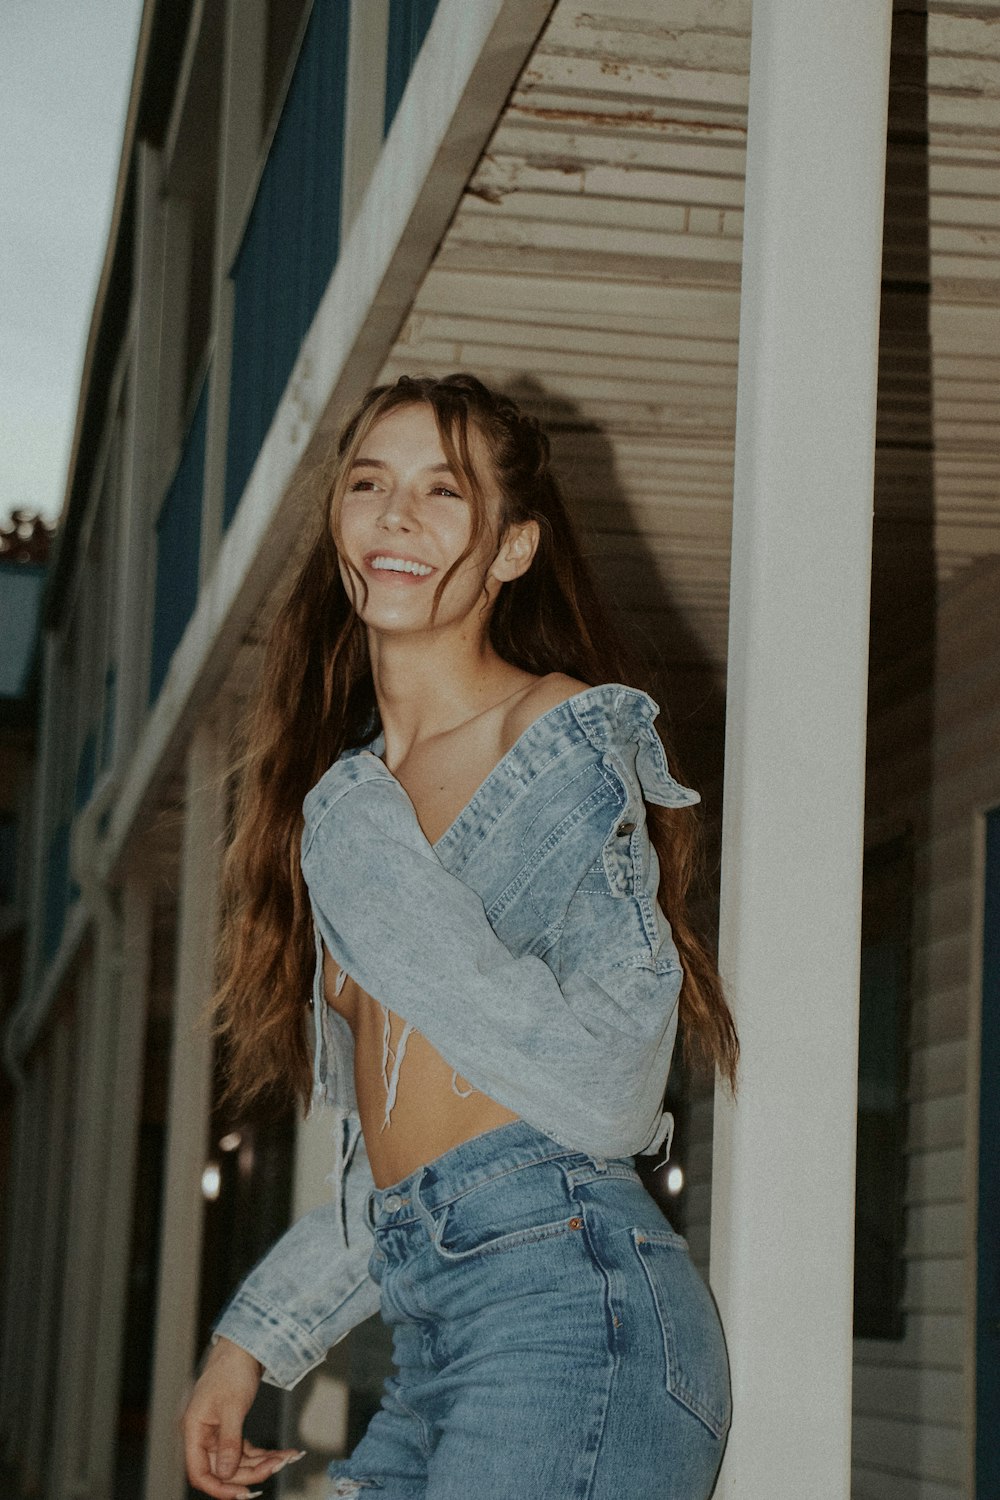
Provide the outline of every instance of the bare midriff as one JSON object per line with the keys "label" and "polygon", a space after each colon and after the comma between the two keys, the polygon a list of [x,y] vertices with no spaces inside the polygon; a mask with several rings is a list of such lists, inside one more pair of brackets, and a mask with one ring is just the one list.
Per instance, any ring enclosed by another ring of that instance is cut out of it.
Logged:
{"label": "bare midriff", "polygon": [[[453,1068],[421,1033],[411,1029],[400,1069],[396,1096],[386,1123],[386,1084],[382,1065],[384,1020],[382,1007],[349,977],[335,996],[338,968],[328,952],[324,952],[324,979],[327,1002],[348,1020],[355,1042],[355,1085],[360,1119],[375,1186],[384,1189],[464,1140],[519,1117],[489,1096],[470,1090],[467,1081],[458,1075],[459,1094],[453,1084]],[[395,1053],[404,1022],[390,1010],[390,1046]]]}
{"label": "bare midriff", "polygon": [[[420,1031],[409,1031],[388,1121],[386,1117],[386,1071],[383,1061],[384,1013],[381,1005],[348,976],[337,995],[339,968],[324,949],[324,983],[327,1002],[347,1020],[354,1037],[356,1090],[361,1126],[376,1187],[390,1186],[461,1142],[520,1117],[490,1096],[472,1089]],[[410,799],[426,838],[433,844],[443,835],[488,775],[534,719],[588,685],[555,672],[541,679],[522,672],[515,691],[506,699],[454,729],[418,746],[391,769]],[[390,1010],[389,1071],[405,1020]]]}

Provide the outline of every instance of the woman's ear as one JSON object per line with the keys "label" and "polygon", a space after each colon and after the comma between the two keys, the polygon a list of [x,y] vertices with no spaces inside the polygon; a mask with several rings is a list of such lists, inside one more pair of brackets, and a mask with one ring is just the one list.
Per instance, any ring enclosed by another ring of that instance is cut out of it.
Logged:
{"label": "woman's ear", "polygon": [[489,569],[489,575],[501,582],[511,581],[525,573],[531,564],[538,546],[540,532],[538,522],[533,519],[509,526],[495,558]]}

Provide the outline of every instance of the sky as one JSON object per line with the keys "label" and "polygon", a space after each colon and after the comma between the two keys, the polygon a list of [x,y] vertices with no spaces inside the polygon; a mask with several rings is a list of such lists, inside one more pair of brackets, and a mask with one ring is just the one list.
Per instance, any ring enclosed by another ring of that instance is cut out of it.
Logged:
{"label": "sky", "polygon": [[56,519],[62,507],[85,346],[109,228],[143,0],[0,0],[0,523],[19,505]]}

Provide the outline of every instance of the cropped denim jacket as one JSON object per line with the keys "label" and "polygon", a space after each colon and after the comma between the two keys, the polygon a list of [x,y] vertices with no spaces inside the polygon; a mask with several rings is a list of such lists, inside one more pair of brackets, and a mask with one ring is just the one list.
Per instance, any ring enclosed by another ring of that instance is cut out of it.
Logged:
{"label": "cropped denim jacket", "polygon": [[[305,796],[301,857],[314,921],[316,961],[312,998],[316,1036],[314,1099],[334,1106],[336,1159],[331,1200],[295,1223],[244,1281],[214,1329],[257,1356],[270,1383],[290,1388],[350,1329],[379,1308],[379,1292],[367,1269],[372,1243],[364,1208],[373,1185],[356,1107],[351,1028],[324,1000],[323,943],[341,969],[384,1006],[387,1032],[383,1056],[388,1120],[409,1032],[418,1028],[461,1078],[571,1149],[602,1157],[657,1152],[669,1138],[673,1120],[661,1107],[676,1031],[681,971],[669,924],[656,901],[660,868],[646,829],[645,805],[690,806],[699,796],[673,779],[653,723],[659,707],[647,694],[615,683],[586,689],[541,715],[525,730],[440,838],[429,844],[404,789],[380,759],[384,737],[341,756]],[[389,1072],[388,1011],[392,1010],[405,1021]]]}

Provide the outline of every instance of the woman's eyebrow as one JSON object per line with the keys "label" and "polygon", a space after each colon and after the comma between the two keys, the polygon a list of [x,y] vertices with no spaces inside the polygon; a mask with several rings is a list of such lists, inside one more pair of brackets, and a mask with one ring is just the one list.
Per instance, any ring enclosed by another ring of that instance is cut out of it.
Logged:
{"label": "woman's eyebrow", "polygon": [[[352,463],[351,468],[363,466],[384,470],[390,466],[381,459],[358,455]],[[447,462],[427,466],[425,472],[447,474],[457,478],[456,472]]]}

